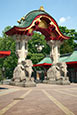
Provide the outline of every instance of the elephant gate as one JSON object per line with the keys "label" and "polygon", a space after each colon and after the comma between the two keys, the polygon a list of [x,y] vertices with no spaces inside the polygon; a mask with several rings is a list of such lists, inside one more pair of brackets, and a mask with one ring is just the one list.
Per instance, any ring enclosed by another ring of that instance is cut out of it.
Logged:
{"label": "elephant gate", "polygon": [[[26,58],[28,54],[28,48],[27,46],[28,42],[32,37],[34,31],[38,31],[42,33],[45,37],[45,39],[49,45],[51,49],[50,53],[50,57],[52,60],[52,65],[47,72],[48,79],[47,83],[54,84],[70,84],[70,83],[67,76],[67,68],[66,63],[62,62],[59,62],[60,52],[59,54],[60,45],[64,42],[62,41],[66,40],[70,38],[66,36],[61,33],[59,28],[55,20],[46,12],[45,12],[43,7],[41,6],[39,10],[35,10],[30,12],[25,16],[18,20],[19,25],[13,27],[6,32],[7,35],[12,36],[12,37],[16,42],[16,53],[18,57],[18,64],[14,71],[12,80],[11,80],[10,84],[22,86],[36,86],[36,84],[31,77],[32,69],[32,65],[33,67],[32,61],[27,59]],[[65,74],[62,74],[63,73]]]}

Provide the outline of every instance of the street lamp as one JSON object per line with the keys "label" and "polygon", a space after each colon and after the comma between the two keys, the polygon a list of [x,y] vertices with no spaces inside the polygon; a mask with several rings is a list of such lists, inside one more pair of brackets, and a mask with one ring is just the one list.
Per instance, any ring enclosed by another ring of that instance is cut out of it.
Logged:
{"label": "street lamp", "polygon": [[34,46],[36,47],[38,52],[41,52],[44,47],[44,45],[43,45],[39,43]]}
{"label": "street lamp", "polygon": [[5,68],[6,67],[2,67],[2,76],[4,79]]}

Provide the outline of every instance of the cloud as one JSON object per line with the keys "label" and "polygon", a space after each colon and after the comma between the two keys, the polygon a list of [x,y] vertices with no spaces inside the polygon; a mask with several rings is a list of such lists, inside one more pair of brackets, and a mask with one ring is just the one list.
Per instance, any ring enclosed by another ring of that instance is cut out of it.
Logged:
{"label": "cloud", "polygon": [[59,20],[59,24],[62,24],[67,21],[70,20],[71,17],[69,16],[67,17],[61,17]]}
{"label": "cloud", "polygon": [[66,18],[62,17],[59,19],[59,23],[64,23],[66,20]]}

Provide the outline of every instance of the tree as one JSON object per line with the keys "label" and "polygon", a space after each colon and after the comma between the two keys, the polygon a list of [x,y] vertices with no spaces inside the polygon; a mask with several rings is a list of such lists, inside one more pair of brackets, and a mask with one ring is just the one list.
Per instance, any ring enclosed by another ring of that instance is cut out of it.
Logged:
{"label": "tree", "polygon": [[10,37],[5,34],[5,31],[11,28],[9,25],[8,27],[7,27],[4,29],[2,37],[0,37],[0,51],[6,51],[10,50],[11,51],[11,55],[7,57],[1,58],[0,59],[0,69],[1,71],[3,66],[5,69],[5,77],[11,78],[13,74],[13,71],[16,66],[17,62],[17,58],[15,54],[15,41]]}
{"label": "tree", "polygon": [[61,26],[59,27],[61,32],[65,35],[70,37],[70,39],[64,41],[64,43],[61,47],[60,53],[62,54],[66,53],[73,52],[75,47],[77,47],[77,41],[76,43],[77,37],[77,31],[76,33],[75,29],[68,29],[65,27]]}
{"label": "tree", "polygon": [[[38,63],[40,61],[47,55],[49,55],[50,51],[50,48],[47,43],[44,36],[42,34],[35,32],[34,31],[34,35],[33,35],[31,40],[29,40],[28,45],[28,50],[29,48],[28,52],[29,50],[28,58],[30,58],[34,64]],[[44,47],[40,53],[38,51],[36,47],[35,48],[36,44],[39,45],[37,44],[44,45]]]}

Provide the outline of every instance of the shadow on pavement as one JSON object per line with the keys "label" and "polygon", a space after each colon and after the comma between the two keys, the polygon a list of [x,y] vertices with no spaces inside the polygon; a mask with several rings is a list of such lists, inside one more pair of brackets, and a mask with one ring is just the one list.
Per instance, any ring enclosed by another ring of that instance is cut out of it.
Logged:
{"label": "shadow on pavement", "polygon": [[2,89],[7,89],[9,88],[0,87],[0,91]]}

